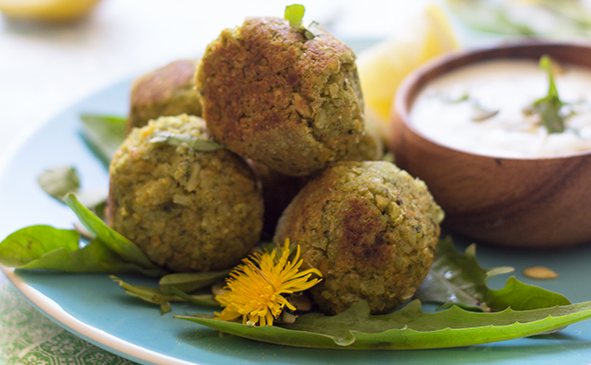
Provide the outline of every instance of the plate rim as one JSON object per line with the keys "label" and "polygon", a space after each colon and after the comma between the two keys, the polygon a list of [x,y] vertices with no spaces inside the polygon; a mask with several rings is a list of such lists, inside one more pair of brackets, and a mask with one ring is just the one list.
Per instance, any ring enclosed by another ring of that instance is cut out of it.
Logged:
{"label": "plate rim", "polygon": [[61,327],[79,337],[103,349],[133,361],[152,364],[164,363],[178,365],[198,365],[198,363],[190,362],[169,356],[143,347],[121,339],[104,331],[87,324],[66,312],[63,308],[52,299],[47,297],[37,290],[29,285],[15,273],[16,269],[7,267],[0,264],[0,269],[4,274],[8,280],[34,307]]}

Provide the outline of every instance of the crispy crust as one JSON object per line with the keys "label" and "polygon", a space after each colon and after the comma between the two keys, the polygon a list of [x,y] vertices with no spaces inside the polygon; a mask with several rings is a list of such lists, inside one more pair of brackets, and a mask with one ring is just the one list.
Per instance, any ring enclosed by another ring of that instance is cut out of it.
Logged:
{"label": "crispy crust", "polygon": [[[263,232],[273,235],[278,221],[284,210],[292,200],[306,184],[310,180],[311,176],[291,176],[275,171],[260,163],[251,160],[251,163],[257,172],[262,185],[265,208]],[[358,143],[350,149],[348,154],[342,159],[348,161],[375,161],[380,160],[383,156],[383,144],[380,138],[374,132],[366,132]]]}
{"label": "crispy crust", "polygon": [[439,224],[443,218],[443,213],[428,191],[424,183],[387,162],[341,162],[325,170],[306,185],[287,208],[279,222],[274,241],[282,242],[287,238],[301,246],[305,268],[316,267],[323,273],[323,281],[311,289],[314,300],[324,312],[330,314],[339,313],[362,300],[367,300],[373,313],[382,313],[397,307],[411,297],[427,273],[433,261],[435,247],[440,231]]}
{"label": "crispy crust", "polygon": [[149,120],[164,116],[173,116],[185,113],[191,115],[201,116],[202,108],[193,82],[198,60],[185,59],[176,61],[137,78],[133,84],[130,97],[130,110],[125,131],[129,133],[133,127],[144,127]]}
{"label": "crispy crust", "polygon": [[110,195],[107,208],[107,221],[110,226],[136,244],[155,264],[175,272],[205,271],[234,267],[258,242],[263,220],[263,203],[258,181],[249,165],[240,157],[225,149],[209,152],[197,151],[183,144],[177,147],[164,143],[150,143],[156,132],[163,131],[208,139],[208,134],[203,120],[197,117],[183,115],[176,117],[162,117],[139,129],[134,129],[114,157],[110,167]]}
{"label": "crispy crust", "polygon": [[235,152],[262,163],[277,171],[290,175],[306,175],[344,157],[363,134],[363,104],[353,50],[327,33],[307,41],[301,30],[289,26],[288,21],[277,18],[247,18],[241,28],[225,29],[218,38],[208,46],[197,72],[197,88],[201,94],[203,106],[203,114],[214,137]]}

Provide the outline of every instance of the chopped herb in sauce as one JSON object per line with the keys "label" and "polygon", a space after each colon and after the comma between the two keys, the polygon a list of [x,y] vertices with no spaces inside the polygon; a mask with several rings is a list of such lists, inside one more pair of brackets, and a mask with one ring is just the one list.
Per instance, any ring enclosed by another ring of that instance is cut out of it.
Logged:
{"label": "chopped herb in sauce", "polygon": [[561,114],[561,110],[565,104],[560,100],[556,86],[554,81],[554,77],[552,67],[552,62],[549,56],[545,55],[540,58],[539,64],[541,68],[547,72],[549,84],[548,92],[546,96],[534,102],[531,107],[531,112],[539,115],[541,124],[546,128],[549,134],[556,133],[562,133],[565,129],[564,121],[565,116]]}

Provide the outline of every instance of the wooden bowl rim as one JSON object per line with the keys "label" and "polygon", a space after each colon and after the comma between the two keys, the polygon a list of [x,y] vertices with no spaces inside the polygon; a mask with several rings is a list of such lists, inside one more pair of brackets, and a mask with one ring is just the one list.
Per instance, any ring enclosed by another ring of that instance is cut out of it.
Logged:
{"label": "wooden bowl rim", "polygon": [[[591,43],[577,42],[544,42],[530,41],[499,45],[469,50],[453,51],[431,60],[420,66],[404,78],[397,90],[394,100],[394,108],[390,120],[397,117],[408,130],[424,140],[441,148],[473,156],[473,158],[501,160],[530,161],[557,160],[591,155],[591,150],[555,156],[539,157],[506,157],[478,154],[445,145],[424,135],[410,123],[409,112],[418,93],[432,80],[446,73],[469,65],[496,59],[534,59],[530,57],[507,57],[510,52],[516,49],[546,49],[554,51],[547,53],[552,57],[557,48],[582,50],[588,52],[591,60]],[[471,59],[481,55],[489,55],[489,58],[479,58],[465,63],[453,64],[459,61]],[[591,62],[589,68],[591,69]]]}

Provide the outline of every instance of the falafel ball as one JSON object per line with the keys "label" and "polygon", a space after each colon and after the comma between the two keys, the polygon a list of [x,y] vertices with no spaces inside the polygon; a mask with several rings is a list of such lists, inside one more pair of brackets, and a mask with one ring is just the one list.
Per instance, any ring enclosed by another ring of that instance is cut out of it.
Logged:
{"label": "falafel ball", "polygon": [[133,84],[130,97],[130,111],[126,125],[126,133],[130,132],[132,128],[145,126],[149,120],[164,116],[174,116],[185,113],[191,115],[201,116],[202,109],[194,83],[195,73],[199,60],[183,59],[171,63],[137,78]]}
{"label": "falafel ball", "polygon": [[[263,221],[263,204],[259,183],[251,167],[240,157],[225,149],[206,152],[191,148],[185,140],[198,139],[210,139],[203,119],[193,116],[181,115],[173,117],[163,117],[149,122],[147,126],[132,131],[115,155],[110,166],[110,191],[107,207],[107,222],[114,229],[132,241],[157,265],[175,272],[186,272],[224,269],[234,266],[258,243]],[[163,141],[163,137],[174,140],[174,144]]]}
{"label": "falafel ball", "polygon": [[[253,166],[257,172],[262,184],[264,202],[265,206],[263,232],[273,235],[277,222],[283,211],[310,179],[312,175],[302,176],[294,176],[286,175],[271,169],[261,163],[250,160]],[[372,131],[368,130],[361,138],[361,139],[349,152],[343,159],[347,161],[367,161],[380,160],[384,154],[384,146],[379,136]]]}
{"label": "falafel ball", "polygon": [[409,299],[427,274],[434,258],[434,251],[440,231],[439,225],[444,215],[442,210],[434,201],[425,184],[389,162],[340,162],[328,168],[309,182],[294,199],[280,218],[274,240],[281,243],[288,237],[293,243],[301,245],[301,256],[306,268],[315,267],[323,273],[323,281],[310,289],[313,298],[323,312],[330,314],[340,313],[360,301],[367,300],[372,313],[382,313],[395,308]]}
{"label": "falafel ball", "polygon": [[254,18],[247,18],[241,27],[225,29],[217,39],[208,45],[197,71],[196,82],[203,108],[203,115],[214,138],[236,153],[262,163],[272,169],[287,175],[298,176],[307,175],[343,158],[359,140],[363,132],[363,100],[355,61],[356,56],[349,47],[326,32],[311,39],[306,38],[304,30],[290,26],[287,20],[270,17]]}

